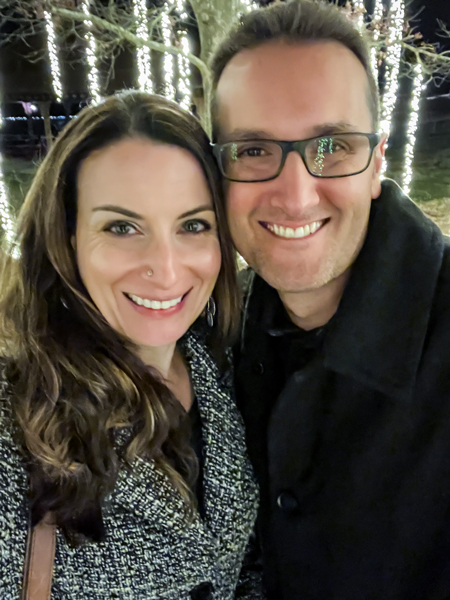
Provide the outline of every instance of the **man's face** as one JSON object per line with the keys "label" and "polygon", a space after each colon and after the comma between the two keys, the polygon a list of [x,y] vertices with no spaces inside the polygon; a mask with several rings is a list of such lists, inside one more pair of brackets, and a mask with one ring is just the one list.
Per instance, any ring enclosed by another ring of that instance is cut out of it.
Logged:
{"label": "man's face", "polygon": [[[371,200],[380,194],[379,172],[384,151],[382,143],[376,148],[368,169],[358,175],[337,179],[314,178],[307,171],[300,156],[295,151],[288,154],[283,172],[273,181],[253,183],[228,182],[227,186],[228,210],[231,232],[237,249],[247,262],[271,285],[281,292],[300,292],[321,287],[345,274],[361,248],[367,229]],[[240,52],[227,65],[219,81],[217,92],[220,142],[253,138],[284,140],[300,140],[344,131],[371,133],[372,124],[368,101],[368,84],[364,68],[352,52],[337,42],[306,43],[294,45],[273,42],[254,49]],[[287,238],[280,227],[295,229],[311,225],[314,232],[302,238]]]}

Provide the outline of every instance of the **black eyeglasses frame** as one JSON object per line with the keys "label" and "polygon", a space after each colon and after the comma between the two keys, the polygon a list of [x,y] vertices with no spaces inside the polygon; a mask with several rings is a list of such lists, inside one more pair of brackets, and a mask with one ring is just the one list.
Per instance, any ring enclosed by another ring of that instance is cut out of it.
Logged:
{"label": "black eyeglasses frame", "polygon": [[[374,150],[381,140],[381,135],[377,133],[347,132],[335,133],[327,135],[317,136],[302,140],[289,141],[260,138],[256,139],[231,140],[222,144],[216,143],[211,143],[213,153],[217,161],[222,176],[229,181],[243,183],[257,183],[269,181],[277,178],[281,173],[284,167],[287,156],[290,152],[297,152],[301,157],[307,172],[313,177],[320,179],[334,179],[348,177],[360,174],[368,168],[372,159]],[[367,164],[364,168],[354,173],[343,175],[338,175],[324,176],[315,174],[310,171],[307,165],[305,153],[306,147],[311,141],[336,136],[342,137],[347,135],[359,135],[364,136],[369,140],[370,152]],[[265,179],[249,180],[243,180],[231,178],[224,173],[221,157],[222,148],[230,144],[240,142],[270,142],[275,143],[281,147],[282,151],[282,155],[280,165],[277,173],[273,176]]]}

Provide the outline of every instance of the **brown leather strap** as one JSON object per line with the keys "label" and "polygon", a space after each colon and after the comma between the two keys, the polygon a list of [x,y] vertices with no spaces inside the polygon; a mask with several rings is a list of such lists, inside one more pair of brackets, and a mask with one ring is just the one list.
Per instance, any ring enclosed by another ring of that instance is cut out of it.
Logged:
{"label": "brown leather strap", "polygon": [[48,513],[41,522],[32,529],[29,530],[26,550],[22,600],[50,600],[56,539],[56,525],[54,524],[52,514]]}

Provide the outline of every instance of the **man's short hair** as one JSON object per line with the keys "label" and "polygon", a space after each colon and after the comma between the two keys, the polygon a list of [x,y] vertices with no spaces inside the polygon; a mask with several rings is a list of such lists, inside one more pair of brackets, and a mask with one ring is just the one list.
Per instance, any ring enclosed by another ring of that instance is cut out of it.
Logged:
{"label": "man's short hair", "polygon": [[242,16],[216,50],[211,62],[214,92],[213,103],[213,119],[216,120],[216,90],[221,74],[230,60],[242,50],[255,48],[269,42],[278,41],[293,43],[313,41],[336,41],[347,47],[358,59],[364,67],[368,81],[368,103],[374,130],[378,128],[379,107],[378,85],[371,68],[369,44],[342,10],[324,0],[292,0],[285,3],[278,3],[265,8],[255,10]]}

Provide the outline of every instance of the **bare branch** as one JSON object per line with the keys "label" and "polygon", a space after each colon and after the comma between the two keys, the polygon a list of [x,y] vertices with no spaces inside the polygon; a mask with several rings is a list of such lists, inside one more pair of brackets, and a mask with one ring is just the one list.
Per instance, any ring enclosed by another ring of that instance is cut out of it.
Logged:
{"label": "bare branch", "polygon": [[92,14],[87,15],[80,11],[66,9],[55,6],[51,6],[51,10],[52,14],[76,21],[88,23],[92,25],[99,30],[111,32],[121,39],[133,44],[136,48],[147,47],[158,52],[184,56],[194,65],[199,69],[203,76],[209,77],[209,68],[204,62],[193,54],[184,52],[182,49],[172,45],[168,45],[152,40],[144,39],[122,26]]}

